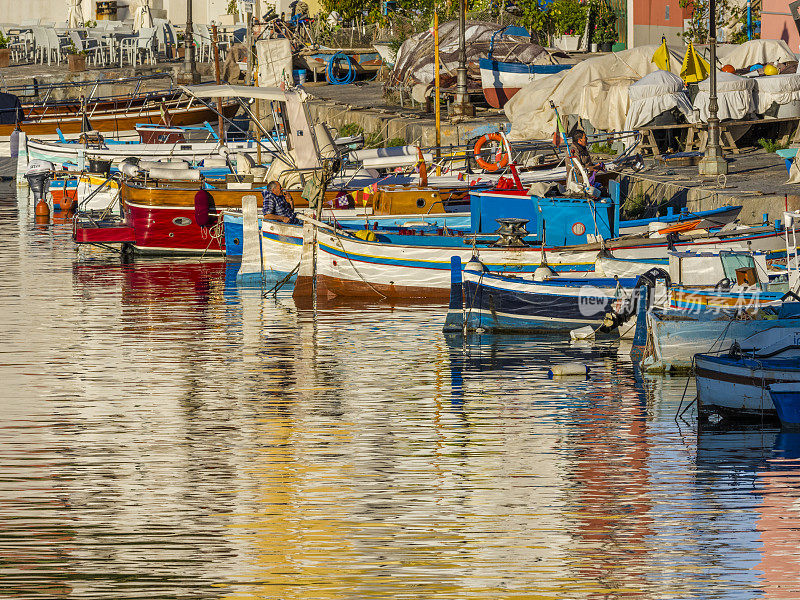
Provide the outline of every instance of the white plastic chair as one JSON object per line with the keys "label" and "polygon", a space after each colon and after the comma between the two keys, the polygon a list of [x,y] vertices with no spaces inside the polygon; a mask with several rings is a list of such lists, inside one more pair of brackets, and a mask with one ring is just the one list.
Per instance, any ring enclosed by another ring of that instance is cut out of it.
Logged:
{"label": "white plastic chair", "polygon": [[84,52],[89,58],[94,60],[95,65],[101,64],[105,65],[104,48],[97,40],[91,39],[83,40],[77,31],[70,31],[69,36],[72,43],[79,52]]}
{"label": "white plastic chair", "polygon": [[153,64],[155,61],[155,56],[154,49],[156,28],[141,28],[138,33],[139,36],[123,39],[120,48],[120,64],[122,66],[123,56],[127,58],[128,62],[134,67],[138,62],[140,53]]}
{"label": "white plastic chair", "polygon": [[52,55],[50,49],[50,44],[45,29],[39,26],[32,26],[32,32],[34,39],[34,44],[35,62],[43,64],[47,58],[48,65],[50,63]]}
{"label": "white plastic chair", "polygon": [[48,64],[50,64],[50,55],[54,55],[57,64],[60,64],[65,51],[68,45],[68,40],[64,37],[60,37],[53,27],[47,28],[44,29],[49,49]]}

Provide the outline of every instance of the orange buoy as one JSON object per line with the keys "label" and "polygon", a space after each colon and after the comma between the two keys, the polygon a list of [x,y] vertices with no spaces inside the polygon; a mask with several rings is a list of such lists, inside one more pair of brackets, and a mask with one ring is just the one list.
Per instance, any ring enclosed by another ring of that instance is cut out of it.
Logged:
{"label": "orange buoy", "polygon": [[35,206],[35,215],[38,217],[49,217],[50,213],[50,209],[48,204],[44,199],[40,199]]}
{"label": "orange buoy", "polygon": [[734,74],[735,73],[735,69],[732,65],[728,64],[725,64],[721,69],[721,71],[728,73]]}

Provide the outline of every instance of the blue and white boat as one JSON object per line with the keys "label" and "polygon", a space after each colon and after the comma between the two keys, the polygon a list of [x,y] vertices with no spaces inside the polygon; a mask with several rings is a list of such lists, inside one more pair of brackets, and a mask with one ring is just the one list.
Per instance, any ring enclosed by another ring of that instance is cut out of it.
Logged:
{"label": "blue and white boat", "polygon": [[[532,279],[490,273],[478,259],[474,258],[464,266],[462,273],[457,273],[458,262],[454,262],[450,307],[444,331],[529,332],[567,332],[587,325],[604,334],[615,328],[606,318],[614,302],[622,298],[629,299],[637,285],[644,285],[642,277],[628,278],[597,277],[592,273],[557,275],[544,265],[539,268]],[[666,273],[656,268],[648,274],[652,281],[658,276],[666,277]],[[649,271],[649,264],[641,264],[642,272]]]}
{"label": "blue and white boat", "polygon": [[788,328],[769,328],[739,342],[732,344],[728,350],[716,353],[695,354],[695,372],[699,414],[706,420],[713,419],[712,415],[731,421],[776,418],[777,414],[768,386],[779,383],[800,383],[800,327]]}
{"label": "blue and white boat", "polygon": [[770,396],[776,409],[779,418],[783,427],[787,429],[800,429],[800,383],[795,382],[791,383],[775,383],[768,386]]}

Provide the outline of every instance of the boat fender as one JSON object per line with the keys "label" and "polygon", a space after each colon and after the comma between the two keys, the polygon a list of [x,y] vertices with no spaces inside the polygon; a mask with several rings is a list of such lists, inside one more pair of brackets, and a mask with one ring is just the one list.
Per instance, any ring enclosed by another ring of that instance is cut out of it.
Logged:
{"label": "boat fender", "polygon": [[15,128],[10,137],[10,158],[17,158],[19,154],[19,142],[21,131],[19,128]]}
{"label": "boat fender", "polygon": [[503,136],[499,133],[492,133],[484,135],[477,140],[474,146],[473,151],[476,163],[484,170],[490,172],[495,172],[507,166],[509,162],[509,153],[504,151],[495,153],[495,162],[489,162],[483,159],[480,154],[484,145],[491,140],[499,142],[502,146],[503,142]]}
{"label": "boat fender", "polygon": [[575,377],[588,377],[590,370],[588,366],[582,363],[576,362],[570,362],[556,365],[548,369],[548,378],[552,379],[555,377],[564,377],[568,376]]}
{"label": "boat fender", "polygon": [[539,265],[534,272],[533,276],[533,280],[537,282],[541,282],[550,277],[556,276],[556,274],[549,266],[545,265]]}
{"label": "boat fender", "polygon": [[139,158],[135,157],[129,157],[120,162],[119,171],[124,175],[128,177],[134,177],[138,176],[140,172],[139,163]]}
{"label": "boat fender", "polygon": [[213,217],[214,205],[213,198],[209,192],[205,190],[199,190],[195,195],[194,199],[195,211],[195,220],[198,226],[205,228],[213,224]]}
{"label": "boat fender", "polygon": [[357,230],[353,235],[358,238],[362,240],[370,242],[374,242],[378,240],[377,235],[373,232],[369,230]]}
{"label": "boat fender", "polygon": [[474,256],[464,265],[463,270],[467,270],[476,271],[483,273],[488,272],[488,270],[485,266],[477,257]]}
{"label": "boat fender", "polygon": [[570,331],[570,338],[573,340],[585,340],[594,338],[596,333],[594,329],[590,326],[587,326],[576,329]]}

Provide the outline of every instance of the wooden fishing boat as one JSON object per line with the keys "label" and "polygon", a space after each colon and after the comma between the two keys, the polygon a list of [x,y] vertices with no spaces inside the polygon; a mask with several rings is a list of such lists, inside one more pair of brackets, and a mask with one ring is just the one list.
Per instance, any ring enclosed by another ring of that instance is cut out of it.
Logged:
{"label": "wooden fishing boat", "polygon": [[732,421],[773,418],[778,416],[769,391],[769,386],[778,383],[800,383],[800,327],[768,329],[733,345],[722,353],[695,354],[695,372],[699,413],[705,421],[713,414]]}
{"label": "wooden fishing boat", "polygon": [[[112,132],[116,133],[134,130],[138,123],[148,123],[153,124],[162,122],[164,113],[162,109],[168,109],[173,125],[194,125],[217,118],[214,110],[202,105],[192,105],[187,102],[178,100],[160,105],[143,105],[138,110],[96,111],[90,117],[90,124],[93,129],[100,132]],[[73,134],[80,133],[85,129],[82,116],[67,114],[43,116],[34,120],[19,122],[19,129],[31,137],[57,135],[57,130],[64,134]],[[239,109],[238,103],[228,102],[223,107],[223,113],[226,118],[232,118]],[[16,126],[12,124],[0,125],[0,137],[11,135]]]}
{"label": "wooden fishing boat", "polygon": [[[444,331],[483,330],[490,332],[566,332],[585,326],[600,330],[613,303],[622,295],[631,295],[640,278],[621,278],[599,277],[592,273],[585,273],[568,276],[535,275],[533,279],[501,275],[490,273],[478,259],[474,258],[461,269],[460,258],[452,268],[450,309]],[[616,332],[616,328],[605,327],[603,333]],[[453,306],[461,298],[461,307]]]}
{"label": "wooden fishing boat", "polygon": [[523,87],[529,83],[543,77],[563,71],[573,66],[569,64],[529,64],[518,62],[499,61],[488,58],[480,58],[479,63],[483,93],[488,103],[495,108],[501,108]]}
{"label": "wooden fishing boat", "polygon": [[[134,94],[95,98],[87,99],[85,103],[85,111],[90,115],[97,112],[114,112],[135,110],[148,103],[156,103],[173,101],[179,99],[182,93],[181,89],[167,89],[157,91],[139,92]],[[84,108],[80,99],[68,99],[57,101],[49,101],[42,103],[23,103],[22,107],[25,120],[36,120],[44,117],[61,116],[78,116],[83,112]]]}

